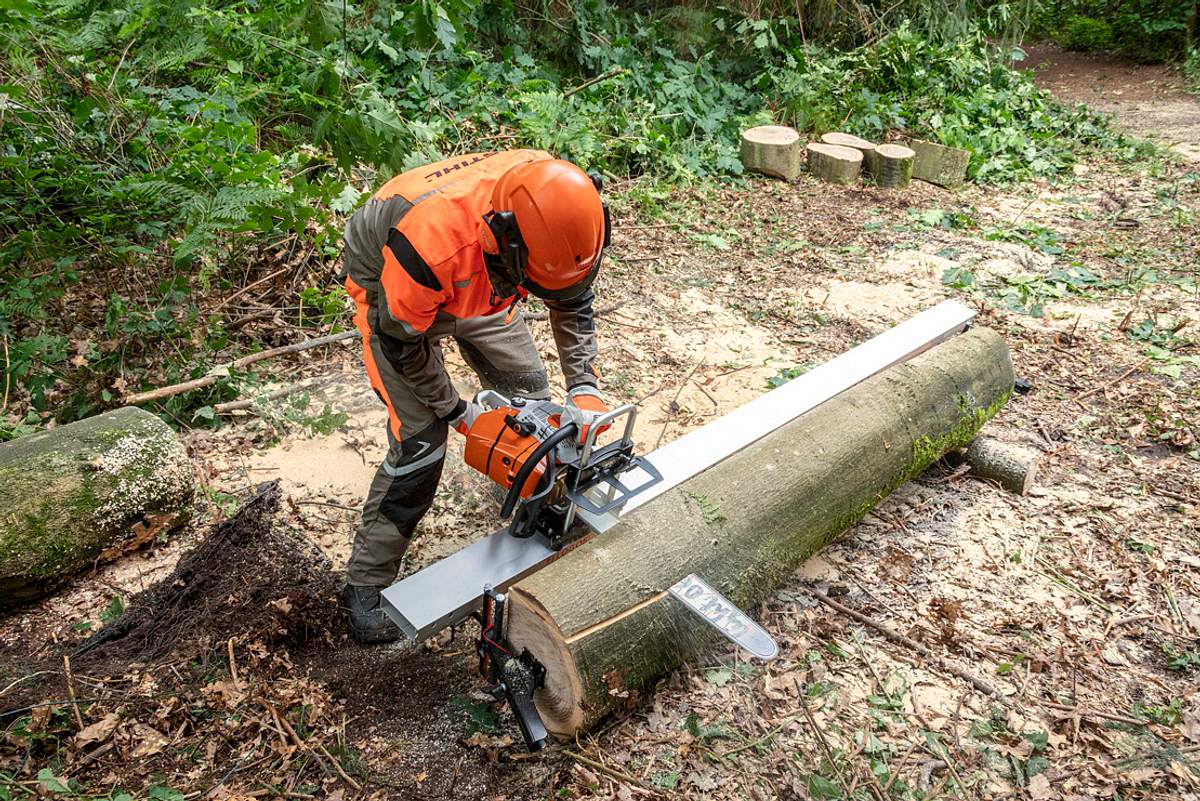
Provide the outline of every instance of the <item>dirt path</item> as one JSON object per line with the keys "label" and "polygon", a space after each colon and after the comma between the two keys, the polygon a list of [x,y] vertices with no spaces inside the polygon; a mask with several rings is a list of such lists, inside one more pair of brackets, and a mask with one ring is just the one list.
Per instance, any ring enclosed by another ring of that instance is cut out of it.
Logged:
{"label": "dirt path", "polygon": [[1140,64],[1132,60],[1105,55],[1092,55],[1065,51],[1053,44],[1039,43],[1025,48],[1027,56],[1021,66],[1033,68],[1037,83],[1065,102],[1086,104],[1097,110],[1112,114],[1118,125],[1134,134],[1158,138],[1169,144],[1173,151],[1192,161],[1200,161],[1200,97],[1189,92],[1185,80],[1171,67],[1160,64]]}

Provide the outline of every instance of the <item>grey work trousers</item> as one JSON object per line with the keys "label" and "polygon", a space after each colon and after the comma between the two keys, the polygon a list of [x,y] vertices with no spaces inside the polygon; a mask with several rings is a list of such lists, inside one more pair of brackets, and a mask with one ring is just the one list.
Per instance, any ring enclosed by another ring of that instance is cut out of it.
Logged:
{"label": "grey work trousers", "polygon": [[[443,468],[448,425],[418,399],[406,381],[388,361],[377,335],[364,335],[365,360],[373,388],[389,409],[388,439],[390,447],[369,488],[347,567],[349,585],[385,587],[394,581],[419,522],[432,504]],[[427,333],[437,357],[441,359],[440,340],[453,336],[464,359],[477,375],[482,386],[505,395],[544,399],[550,397],[546,372],[526,324],[518,311],[509,321],[505,313],[463,320],[440,314]]]}

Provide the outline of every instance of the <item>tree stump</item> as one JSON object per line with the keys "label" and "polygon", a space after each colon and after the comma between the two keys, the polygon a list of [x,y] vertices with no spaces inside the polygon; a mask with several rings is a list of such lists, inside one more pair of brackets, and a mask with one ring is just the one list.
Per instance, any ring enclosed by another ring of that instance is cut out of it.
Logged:
{"label": "tree stump", "polygon": [[876,145],[869,141],[848,133],[838,132],[827,132],[821,136],[820,143],[852,148],[860,151],[863,156],[862,171],[873,176],[873,165],[874,153]]}
{"label": "tree stump", "polygon": [[967,169],[971,155],[970,151],[958,148],[944,146],[936,143],[912,139],[909,144],[915,155],[912,171],[912,177],[949,188],[957,187],[965,181]]}
{"label": "tree stump", "polygon": [[605,533],[588,540],[509,589],[507,633],[518,652],[526,647],[546,668],[545,687],[535,693],[535,703],[549,731],[569,737],[594,725],[601,717],[648,690],[661,675],[714,645],[716,635],[664,591],[687,574],[695,572],[747,611],[770,596],[800,563],[853,524],[897,487],[952,450],[967,446],[981,425],[1003,407],[1014,386],[1008,347],[997,333],[978,327],[866,380],[628,514]]}
{"label": "tree stump", "polygon": [[126,407],[0,445],[0,608],[49,593],[69,575],[130,550],[190,519],[194,477],[190,460],[174,432],[155,415],[135,407]]}
{"label": "tree stump", "polygon": [[810,173],[821,180],[830,183],[848,185],[857,180],[860,174],[863,160],[862,152],[856,149],[843,146],[820,143],[809,143],[807,147],[807,156]]}
{"label": "tree stump", "polygon": [[905,146],[894,144],[881,144],[875,148],[870,171],[878,186],[882,188],[903,188],[909,185],[913,170],[915,155],[913,150]]}
{"label": "tree stump", "polygon": [[801,154],[799,134],[791,128],[771,125],[751,128],[742,133],[741,148],[741,160],[746,169],[781,178],[788,181],[794,181],[799,177],[801,170]]}
{"label": "tree stump", "polygon": [[1007,490],[1021,496],[1027,495],[1034,483],[1039,470],[1042,454],[1034,449],[1002,442],[987,436],[978,436],[969,446],[961,458],[970,466],[972,474],[987,480],[994,481]]}

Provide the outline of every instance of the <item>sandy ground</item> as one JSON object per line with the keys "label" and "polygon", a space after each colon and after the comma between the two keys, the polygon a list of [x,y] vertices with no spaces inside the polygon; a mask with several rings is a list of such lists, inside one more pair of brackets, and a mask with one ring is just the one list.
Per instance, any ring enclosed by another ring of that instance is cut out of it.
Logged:
{"label": "sandy ground", "polygon": [[[469,797],[687,798],[1200,798],[1200,444],[1200,375],[1192,333],[1200,318],[1196,285],[1200,178],[1188,165],[1157,161],[1135,165],[1085,164],[1069,182],[952,193],[923,184],[903,193],[751,179],[741,186],[656,197],[635,184],[613,188],[618,220],[611,265],[599,284],[601,358],[606,390],[617,400],[640,402],[638,443],[646,452],[761,394],[782,371],[819,363],[948,296],[968,302],[1009,341],[1017,371],[1034,385],[988,425],[988,433],[1043,453],[1042,478],[1026,498],[940,467],[903,487],[796,574],[754,613],[780,642],[783,656],[769,665],[749,664],[730,652],[671,676],[631,715],[572,747],[587,761],[555,755],[524,760],[507,721],[494,740],[463,740],[512,772],[512,786],[472,788]],[[266,415],[249,413],[221,432],[196,432],[189,441],[214,508],[231,505],[262,480],[280,479],[295,521],[336,565],[344,564],[365,490],[382,454],[384,412],[365,384],[353,345],[294,369],[331,379],[313,398],[349,415],[347,422],[325,437],[304,436]],[[1197,106],[1165,73],[1029,48],[1041,81],[1063,96],[1112,111],[1121,125],[1158,132],[1184,157],[1200,152]],[[483,480],[461,465],[460,442],[453,436],[442,488],[404,569],[415,570],[496,528],[494,506]],[[166,572],[187,543],[176,542],[109,567],[53,601],[4,623],[9,638],[54,615],[68,622],[95,618],[112,594],[126,594]],[[419,744],[389,742],[385,724],[351,742],[367,765],[419,762]],[[426,645],[416,665],[454,677],[470,668],[465,645],[441,640]],[[366,686],[386,695],[386,683],[362,649],[346,652],[362,678],[332,681],[333,694],[351,699]],[[935,654],[932,658],[814,599],[815,589]],[[546,323],[531,325],[546,364],[556,363]],[[466,394],[474,380],[451,347],[447,363]],[[964,671],[997,688],[993,699],[960,679]],[[452,693],[437,681],[412,692]],[[389,714],[404,714],[400,699],[389,698]],[[384,649],[381,664],[405,658]]]}

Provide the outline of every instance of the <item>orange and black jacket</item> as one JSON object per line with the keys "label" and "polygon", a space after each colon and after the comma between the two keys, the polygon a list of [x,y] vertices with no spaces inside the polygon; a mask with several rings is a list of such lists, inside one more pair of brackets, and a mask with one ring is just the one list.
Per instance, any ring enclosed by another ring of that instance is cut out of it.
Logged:
{"label": "orange and black jacket", "polygon": [[[441,361],[425,334],[440,315],[463,319],[506,312],[521,297],[497,297],[487,273],[477,232],[483,215],[491,210],[491,193],[497,179],[513,165],[553,157],[536,149],[462,155],[407,172],[388,180],[346,224],[344,254],[347,289],[359,307],[359,321],[364,333],[380,337],[383,353],[423,402],[441,418],[452,416],[460,400]],[[597,351],[591,290],[570,301],[545,301],[567,388],[597,383],[593,366]]]}

